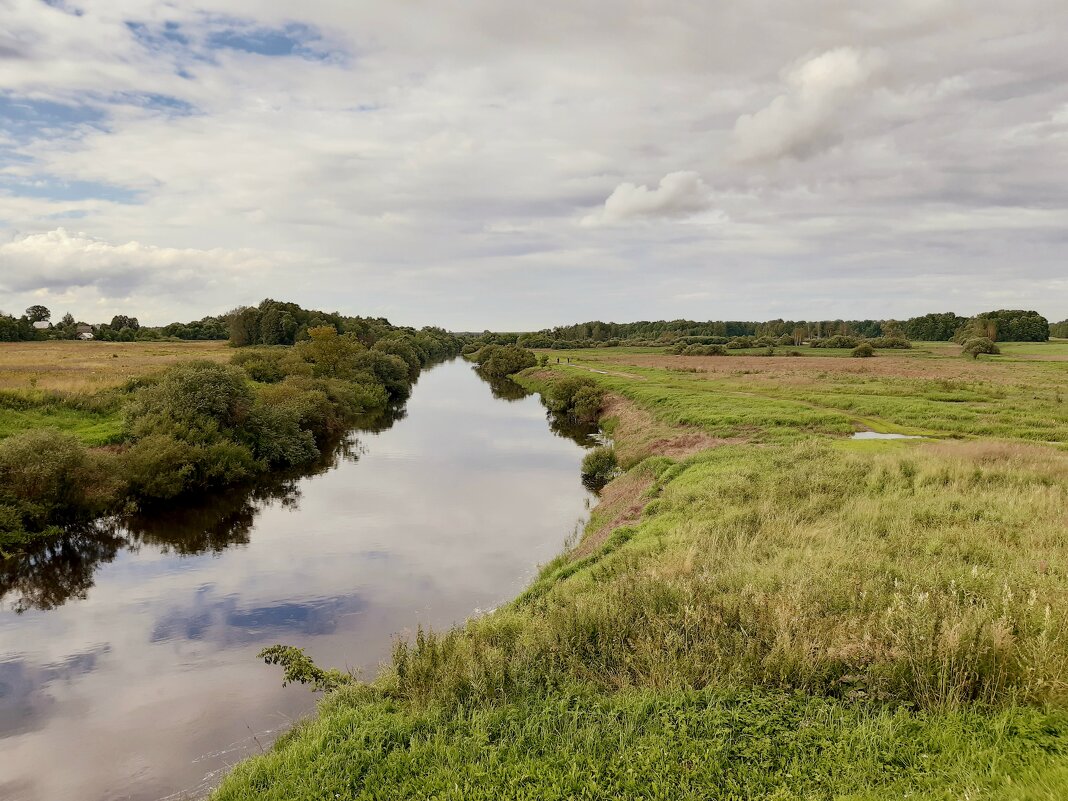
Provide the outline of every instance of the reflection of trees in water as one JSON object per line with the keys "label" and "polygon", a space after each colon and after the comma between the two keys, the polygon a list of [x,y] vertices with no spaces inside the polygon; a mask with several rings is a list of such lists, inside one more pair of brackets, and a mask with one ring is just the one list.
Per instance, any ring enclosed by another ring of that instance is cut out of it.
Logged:
{"label": "reflection of trees in water", "polygon": [[124,537],[108,530],[107,526],[93,526],[35,543],[26,553],[0,561],[0,600],[13,595],[12,607],[19,614],[29,609],[49,610],[60,606],[71,598],[85,598],[93,583],[94,572],[101,565],[112,561],[127,541]]}
{"label": "reflection of trees in water", "polygon": [[[547,409],[546,415],[551,431],[558,436],[570,439],[583,447],[592,447],[598,444],[596,436],[599,431],[597,424],[583,423],[565,415],[559,416]],[[488,385],[494,398],[509,401],[518,401],[535,394],[508,378],[490,378],[476,368],[472,370]]]}
{"label": "reflection of trees in water", "polygon": [[494,398],[511,402],[517,401],[525,398],[531,395],[532,393],[517,383],[508,378],[491,378],[485,375],[476,369],[475,371],[489,386],[492,394]]}
{"label": "reflection of trees in water", "polygon": [[[69,600],[86,598],[98,568],[114,560],[122,549],[136,550],[145,545],[184,557],[207,552],[218,553],[233,545],[247,544],[257,515],[266,506],[276,503],[288,508],[298,508],[301,499],[300,479],[326,473],[343,462],[356,462],[364,451],[357,437],[350,433],[321,445],[322,456],[314,465],[295,472],[274,474],[254,485],[239,486],[170,504],[153,506],[120,518],[102,520],[37,543],[18,556],[0,561],[0,601],[20,613],[30,609],[51,610]],[[406,415],[402,406],[357,420],[356,431],[383,432]]]}

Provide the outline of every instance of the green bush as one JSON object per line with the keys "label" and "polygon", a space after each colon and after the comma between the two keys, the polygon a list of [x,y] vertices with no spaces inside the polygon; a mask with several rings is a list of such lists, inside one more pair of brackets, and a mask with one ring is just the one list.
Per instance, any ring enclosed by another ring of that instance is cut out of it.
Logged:
{"label": "green bush", "polygon": [[39,530],[56,523],[67,522],[101,510],[107,502],[112,480],[107,473],[106,457],[93,457],[75,435],[48,428],[20,432],[0,442],[0,505],[6,507],[4,527],[10,532],[22,529]]}
{"label": "green bush", "polygon": [[851,356],[855,358],[869,358],[875,355],[875,350],[871,343],[867,342],[862,342],[851,350]]}
{"label": "green bush", "polygon": [[485,347],[475,356],[475,360],[483,374],[492,378],[501,378],[518,373],[537,364],[537,360],[532,351],[513,345],[507,345],[501,346],[491,345]]}
{"label": "green bush", "polygon": [[313,372],[312,365],[300,358],[293,348],[283,347],[273,347],[242,350],[234,355],[231,363],[244,369],[251,379],[260,383],[278,383],[291,376],[311,376]]}
{"label": "green bush", "polygon": [[156,382],[137,391],[127,410],[128,429],[134,439],[150,435],[166,434],[183,441],[206,442],[239,429],[245,422],[254,402],[254,395],[243,371],[233,366],[198,361],[175,365],[160,376]]}
{"label": "green bush", "polygon": [[985,337],[975,337],[965,341],[962,346],[962,355],[970,356],[973,359],[977,359],[979,355],[984,354],[996,355],[1000,354],[1000,350],[996,344],[990,339]]}
{"label": "green bush", "polygon": [[194,443],[181,440],[167,434],[153,434],[139,440],[123,453],[121,463],[125,480],[132,499],[169,500],[191,491],[215,488],[249,480],[264,470],[264,465],[255,459],[249,447],[229,440],[222,440],[211,443]]}
{"label": "green bush", "polygon": [[598,489],[606,484],[614,477],[618,470],[618,461],[614,450],[609,447],[602,446],[593,449],[587,453],[582,462],[582,476],[584,483]]}
{"label": "green bush", "polygon": [[592,378],[581,376],[571,376],[554,383],[544,395],[544,401],[550,410],[559,415],[564,415],[583,422],[597,422],[605,399],[603,391]]}
{"label": "green bush", "polygon": [[810,343],[810,347],[817,348],[852,349],[859,345],[860,341],[857,337],[838,335],[820,339],[815,339]]}
{"label": "green bush", "polygon": [[866,341],[875,349],[909,349],[913,346],[908,339],[900,336],[883,336],[872,338]]}

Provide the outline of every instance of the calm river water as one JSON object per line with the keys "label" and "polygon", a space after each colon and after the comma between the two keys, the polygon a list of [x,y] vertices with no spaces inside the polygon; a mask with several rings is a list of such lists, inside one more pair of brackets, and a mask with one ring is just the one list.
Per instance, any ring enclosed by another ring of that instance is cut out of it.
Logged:
{"label": "calm river water", "polygon": [[523,397],[516,386],[493,389],[459,359],[424,372],[403,415],[373,431],[357,431],[317,473],[205,501],[198,506],[99,532],[78,534],[1,568],[0,589],[0,798],[10,801],[172,800],[202,796],[234,762],[265,747],[294,720],[313,711],[316,696],[301,686],[281,688],[281,671],[256,660],[258,650],[277,641],[304,647],[322,665],[361,669],[368,677],[388,655],[393,636],[408,634],[418,624],[442,627],[513,598],[585,518],[589,497],[579,478],[583,436],[554,433],[536,396]]}

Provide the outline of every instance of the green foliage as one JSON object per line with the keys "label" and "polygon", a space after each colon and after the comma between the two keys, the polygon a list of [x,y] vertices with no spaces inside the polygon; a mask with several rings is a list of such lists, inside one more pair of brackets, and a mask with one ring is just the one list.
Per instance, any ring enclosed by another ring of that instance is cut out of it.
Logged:
{"label": "green foliage", "polygon": [[1068,338],[1068,319],[1057,323],[1050,324],[1050,336],[1060,338]]}
{"label": "green foliage", "polygon": [[118,464],[124,479],[127,498],[131,501],[150,501],[171,500],[190,492],[224,486],[249,480],[264,470],[263,465],[257,462],[248,446],[229,439],[219,438],[212,441],[192,441],[176,437],[173,433],[151,433],[141,437],[123,452]]}
{"label": "green foliage", "polygon": [[999,310],[984,313],[971,318],[955,332],[953,340],[963,344],[968,340],[985,338],[996,342],[1001,341],[1021,342],[1032,341],[1041,342],[1048,341],[1050,334],[1049,322],[1035,311],[1013,310]]}
{"label": "green foliage", "polygon": [[961,317],[953,313],[940,313],[938,314],[929,314],[909,319],[904,325],[904,333],[910,340],[929,341],[950,341],[963,324],[967,322],[967,318]]}
{"label": "green foliage", "polygon": [[292,348],[248,348],[235,353],[231,363],[242,368],[252,380],[261,383],[278,383],[291,376],[311,376],[314,372],[312,364],[306,361]]}
{"label": "green foliage", "polygon": [[1000,354],[1000,350],[996,344],[990,339],[985,337],[976,337],[964,341],[962,345],[962,354],[970,357],[976,360],[980,354],[988,354],[995,355]]}
{"label": "green foliage", "polygon": [[162,336],[175,338],[183,340],[227,340],[230,336],[230,320],[224,316],[209,316],[197,321],[185,323],[175,322],[160,328],[159,332]]}
{"label": "green foliage", "polygon": [[471,357],[479,366],[481,372],[489,378],[501,378],[509,376],[536,365],[538,361],[532,351],[513,345],[487,345]]}
{"label": "green foliage", "polygon": [[611,481],[618,471],[618,462],[614,449],[602,446],[591,449],[585,456],[582,462],[582,479],[587,485],[598,489]]}
{"label": "green foliage", "polygon": [[552,384],[543,395],[544,402],[552,412],[558,415],[566,416],[581,422],[597,423],[604,401],[604,392],[595,380],[586,376],[568,376]]}
{"label": "green foliage", "polygon": [[837,335],[821,339],[814,340],[810,343],[810,347],[817,348],[852,349],[857,347],[860,343],[858,338],[850,336]]}
{"label": "green foliage", "polygon": [[0,313],[0,342],[30,341],[38,338],[37,332],[33,329],[32,322],[25,316],[18,318]]}
{"label": "green foliage", "polygon": [[42,305],[31,305],[25,312],[25,316],[31,324],[35,322],[48,321],[51,317],[51,311],[46,307]]}
{"label": "green foliage", "polygon": [[177,365],[161,374],[154,382],[136,392],[127,409],[128,426],[132,436],[138,438],[152,434],[166,434],[188,442],[207,442],[219,436],[229,436],[240,430],[247,418],[253,404],[254,396],[244,372],[236,367],[205,361],[194,361]]}
{"label": "green foliage", "polygon": [[674,355],[695,356],[724,356],[729,354],[726,346],[722,344],[709,344],[705,345],[697,344],[679,344],[668,348],[666,352]]}
{"label": "green foliage", "polygon": [[74,520],[88,512],[102,511],[113,478],[109,474],[109,457],[99,454],[91,454],[76,436],[51,429],[37,429],[20,432],[0,442],[0,507],[2,511],[0,550],[9,547],[27,531],[49,530],[53,526]]}
{"label": "green foliage", "polygon": [[241,763],[214,794],[215,801],[318,801],[337,798],[466,801],[597,799],[645,799],[663,801],[710,799],[773,799],[783,801],[822,799],[957,801],[964,787],[970,801],[1055,801],[1066,780],[1063,764],[1068,740],[1068,722],[1062,713],[1020,708],[988,716],[978,711],[935,713],[879,708],[775,690],[652,690],[599,694],[582,687],[560,687],[550,694],[456,712],[403,706],[351,685],[325,698],[315,719],[308,720],[266,754]]}
{"label": "green foliage", "polygon": [[334,326],[318,326],[307,330],[307,339],[299,343],[296,349],[297,355],[304,361],[312,365],[313,374],[318,377],[347,379],[357,372],[356,357],[366,351],[366,347],[353,336],[339,334]]}
{"label": "green foliage", "polygon": [[906,338],[899,336],[885,336],[881,337],[876,337],[865,341],[875,349],[912,349],[912,343]]}
{"label": "green foliage", "polygon": [[855,358],[869,358],[875,356],[875,350],[873,346],[870,342],[863,342],[852,349],[851,356]]}
{"label": "green foliage", "polygon": [[283,686],[292,683],[311,685],[311,689],[318,692],[333,690],[352,682],[352,676],[333,669],[327,670],[319,668],[303,649],[277,644],[261,650],[259,657],[269,665],[280,665],[284,668]]}

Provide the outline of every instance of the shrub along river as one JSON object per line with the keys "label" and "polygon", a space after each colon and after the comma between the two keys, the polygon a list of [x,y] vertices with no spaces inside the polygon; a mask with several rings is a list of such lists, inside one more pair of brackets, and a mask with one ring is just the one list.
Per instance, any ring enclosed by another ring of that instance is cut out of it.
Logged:
{"label": "shrub along river", "polygon": [[446,627],[513,598],[584,520],[590,497],[580,482],[580,463],[591,432],[566,430],[548,421],[541,403],[512,383],[490,386],[461,359],[424,371],[406,408],[389,418],[358,427],[316,471],[132,520],[75,533],[0,566],[0,797],[9,801],[196,798],[207,792],[231,764],[262,749],[301,716],[313,712],[316,697],[302,686],[281,687],[281,671],[257,660],[259,649],[277,642],[304,647],[320,665],[358,669],[368,678],[389,655],[393,636],[408,636],[416,625]]}

